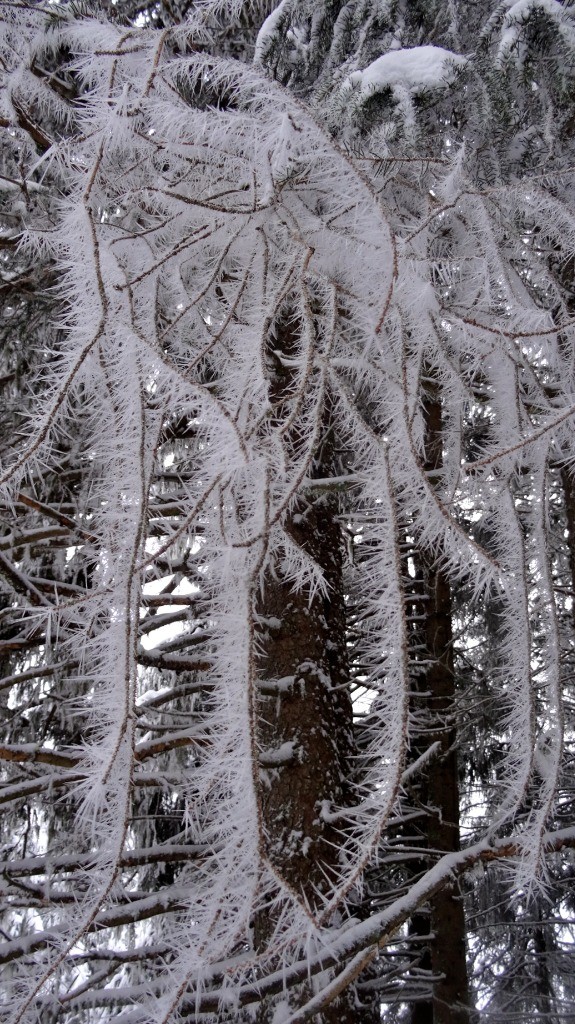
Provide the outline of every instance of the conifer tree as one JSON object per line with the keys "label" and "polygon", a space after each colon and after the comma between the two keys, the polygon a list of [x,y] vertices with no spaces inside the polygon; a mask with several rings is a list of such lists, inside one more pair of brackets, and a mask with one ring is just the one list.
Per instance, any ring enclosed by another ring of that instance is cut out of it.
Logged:
{"label": "conifer tree", "polygon": [[[1,49],[5,271],[3,386],[10,393],[2,434],[4,641],[2,668],[4,845],[2,922],[5,1001],[12,1021],[149,1020],[375,1021],[387,999],[407,1003],[411,1020],[470,1021],[474,999],[463,956],[467,926],[483,1002],[502,1014],[526,1010],[519,950],[534,951],[536,1013],[560,1015],[571,997],[559,947],[565,931],[542,921],[540,880],[546,871],[560,923],[574,835],[568,772],[571,738],[568,684],[572,656],[572,325],[568,273],[575,235],[568,161],[556,164],[552,145],[569,115],[572,8],[550,1],[476,5],[468,19],[456,3],[305,4],[172,4],[152,6],[3,5]],[[501,861],[520,895],[495,920],[479,905],[506,884]],[[477,933],[463,918],[460,883],[469,886]],[[505,951],[506,977],[490,967],[496,949]],[[486,864],[489,886],[468,873]]]}

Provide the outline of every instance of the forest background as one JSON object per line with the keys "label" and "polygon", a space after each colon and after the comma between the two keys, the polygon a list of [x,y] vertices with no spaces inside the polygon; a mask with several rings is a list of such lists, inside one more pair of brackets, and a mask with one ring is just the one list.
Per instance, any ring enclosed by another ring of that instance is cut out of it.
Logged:
{"label": "forest background", "polygon": [[0,601],[1,1001],[6,1021],[69,1024],[177,1022],[459,1024],[575,1021],[574,925],[575,339],[575,4],[566,0],[280,0],[77,4],[4,0],[0,6],[0,195]]}

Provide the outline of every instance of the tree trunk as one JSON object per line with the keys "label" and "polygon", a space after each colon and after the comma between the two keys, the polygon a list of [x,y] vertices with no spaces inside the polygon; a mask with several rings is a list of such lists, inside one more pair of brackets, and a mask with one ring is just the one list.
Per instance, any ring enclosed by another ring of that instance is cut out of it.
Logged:
{"label": "tree trunk", "polygon": [[[428,798],[430,813],[427,832],[430,849],[440,854],[460,849],[459,816],[459,791],[455,724],[453,720],[455,694],[451,621],[452,611],[450,588],[444,574],[428,565],[427,589],[430,599],[426,621],[426,631],[431,664],[427,675],[432,725],[429,740],[440,742],[440,752],[430,765],[428,776]],[[431,903],[431,969],[438,978],[433,987],[433,1024],[468,1024],[470,1018],[466,952],[466,926],[462,899],[456,885],[444,887]]]}
{"label": "tree trunk", "polygon": [[[348,687],[349,679],[339,503],[336,493],[311,489],[299,497],[283,526],[288,536],[320,567],[326,586],[325,593],[295,590],[278,563],[268,571],[258,613],[258,633],[260,694],[258,709],[258,741],[262,752],[261,789],[262,820],[267,839],[267,855],[279,875],[313,912],[318,914],[339,872],[338,847],[341,841],[337,826],[322,816],[322,807],[350,805],[353,795],[349,781],[353,774],[352,705]],[[361,1007],[351,989],[313,1019],[319,1024],[376,1024],[380,1019],[378,1006],[371,1000]],[[325,478],[337,473],[337,455],[328,402],[324,416],[323,438],[310,477]],[[273,367],[271,399],[278,415],[285,415],[284,402],[288,402],[291,384],[290,375],[276,357]],[[255,948],[265,949],[277,923],[263,912],[254,921]],[[293,322],[278,333],[283,355],[292,355],[297,348],[298,324]],[[257,1024],[269,1024],[273,1016],[273,1002],[263,1001],[258,1013]],[[266,751],[285,751],[285,762],[266,767]],[[293,996],[295,1005],[305,1002],[311,992],[301,990]]]}
{"label": "tree trunk", "polygon": [[572,604],[572,616],[573,626],[575,630],[575,478],[564,466],[561,470],[561,480],[563,492],[565,513],[568,534],[567,538],[571,596]]}
{"label": "tree trunk", "polygon": [[281,748],[294,751],[287,764],[262,769],[262,803],[265,827],[269,836],[268,855],[280,875],[313,909],[322,905],[318,894],[327,891],[337,870],[338,829],[323,820],[321,813],[323,801],[340,805],[346,802],[345,786],[352,749],[352,708],[347,688],[348,670],[345,642],[345,612],[343,600],[340,536],[334,499],[330,496],[308,501],[300,499],[286,527],[288,534],[320,565],[329,590],[326,596],[295,591],[278,566],[267,577],[259,619],[259,645],[263,650],[259,664],[262,695],[259,704],[259,738],[265,766],[266,752]]}
{"label": "tree trunk", "polygon": [[[431,555],[424,550],[414,554],[423,600],[419,604],[424,617],[421,628],[417,630],[424,661],[414,680],[415,695],[413,705],[415,720],[421,722],[420,732],[416,731],[411,743],[412,754],[415,758],[435,742],[439,743],[439,752],[430,762],[419,786],[419,797],[428,812],[423,824],[423,840],[428,854],[418,867],[423,869],[444,853],[456,851],[460,848],[459,806],[460,802],[454,713],[455,701],[455,682],[452,627],[452,599],[448,580]],[[413,1004],[410,1024],[469,1024],[471,1017],[466,956],[466,929],[463,903],[456,886],[446,886],[434,897],[429,906],[429,914],[416,914],[412,920],[411,934],[429,938],[428,949],[424,948],[418,964],[419,970],[430,971],[433,978],[431,997]],[[439,386],[429,383],[424,401],[425,435],[425,470],[432,472],[442,467],[443,418]]]}

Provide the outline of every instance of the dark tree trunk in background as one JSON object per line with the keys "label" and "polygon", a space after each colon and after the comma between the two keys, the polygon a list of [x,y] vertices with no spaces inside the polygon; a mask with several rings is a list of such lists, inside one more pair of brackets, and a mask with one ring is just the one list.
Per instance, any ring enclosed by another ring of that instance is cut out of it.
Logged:
{"label": "dark tree trunk in background", "polygon": [[565,516],[568,534],[567,539],[570,576],[570,584],[572,604],[572,612],[573,626],[575,630],[575,477],[564,466],[561,471],[561,480],[563,492]]}
{"label": "dark tree trunk in background", "polygon": [[[427,676],[431,716],[430,741],[440,743],[440,753],[429,766],[427,793],[430,815],[426,829],[430,849],[440,854],[460,849],[459,812],[459,791],[455,725],[453,721],[454,703],[454,678],[451,618],[452,608],[449,585],[443,573],[430,565],[427,569],[427,592],[430,598],[425,626],[431,663]],[[457,885],[445,887],[431,902],[431,969],[438,978],[433,987],[433,1024],[468,1024],[470,1019],[466,951],[466,930],[463,903]]]}
{"label": "dark tree trunk in background", "polygon": [[[456,724],[454,719],[455,683],[452,627],[453,608],[449,582],[437,562],[428,552],[419,550],[413,554],[420,598],[416,605],[421,610],[422,624],[415,632],[422,657],[422,666],[416,672],[412,710],[416,727],[411,746],[414,759],[435,742],[439,744],[438,752],[429,763],[418,788],[419,799],[428,812],[421,826],[426,853],[417,867],[422,871],[443,854],[460,849],[459,792]],[[418,913],[412,920],[410,934],[412,938],[429,936],[428,944],[423,946],[418,968],[433,975],[432,996],[413,1004],[410,1024],[468,1024],[472,1020],[466,960],[466,928],[463,904],[457,886],[447,886],[430,901],[428,913]],[[442,467],[443,419],[439,387],[431,381],[427,386],[424,402],[425,429],[425,470],[435,472]]]}
{"label": "dark tree trunk in background", "polygon": [[[572,621],[575,629],[575,474],[572,467],[562,466],[561,471],[561,484],[563,495],[565,517],[568,534],[566,540],[568,554],[571,596],[572,602]],[[566,313],[570,319],[575,318],[575,257],[572,256],[563,262],[558,264],[553,258],[551,262],[551,270],[561,291]],[[565,363],[572,376],[575,359],[571,340],[563,335],[559,334],[560,343]],[[558,323],[557,316],[554,321]]]}
{"label": "dark tree trunk in background", "polygon": [[[348,805],[354,800],[350,780],[354,775],[352,723],[343,574],[343,549],[337,493],[311,485],[297,500],[284,525],[287,535],[320,567],[327,589],[311,595],[308,588],[296,591],[277,564],[267,576],[261,600],[258,629],[260,696],[258,708],[258,740],[261,752],[261,806],[269,859],[277,872],[315,916],[322,913],[322,895],[330,891],[339,873],[340,829],[324,811]],[[353,986],[314,1018],[317,1024],[375,1024],[380,1020],[379,1007],[367,998],[360,1006]],[[319,480],[338,474],[336,446],[327,399],[321,441],[310,476]],[[273,355],[270,397],[278,416],[284,414],[293,382],[280,359]],[[298,321],[278,332],[275,352],[281,346],[282,356],[290,356],[298,349]],[[264,911],[253,924],[256,948],[265,948],[275,923]],[[268,1024],[273,1017],[273,1005],[264,1000],[257,1015],[258,1024]],[[308,989],[297,997],[303,1003],[311,994]],[[280,751],[279,763],[273,765],[274,751]]]}
{"label": "dark tree trunk in background", "polygon": [[[341,565],[340,535],[334,499],[324,498],[299,501],[287,527],[291,536],[322,568],[330,592],[325,596],[318,594],[310,601],[308,592],[295,593],[278,568],[275,578],[267,580],[260,636],[264,650],[259,666],[265,694],[265,680],[271,681],[269,694],[261,697],[259,709],[259,736],[265,765],[265,750],[291,743],[294,753],[286,765],[262,769],[262,800],[265,825],[269,835],[269,856],[280,875],[313,907],[322,905],[315,892],[329,888],[329,877],[337,868],[338,829],[322,819],[322,802],[340,804],[347,802],[343,787],[349,771],[351,748],[351,703],[346,685],[348,678]],[[275,680],[283,680],[274,694]]]}

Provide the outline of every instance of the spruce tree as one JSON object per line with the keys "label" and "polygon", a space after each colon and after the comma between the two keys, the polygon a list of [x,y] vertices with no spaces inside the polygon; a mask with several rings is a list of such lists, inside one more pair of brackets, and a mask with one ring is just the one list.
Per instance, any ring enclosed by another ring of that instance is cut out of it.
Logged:
{"label": "spruce tree", "polygon": [[[568,272],[574,237],[568,167],[553,156],[558,127],[569,123],[571,7],[550,3],[476,4],[469,18],[457,4],[307,4],[285,0],[273,10],[234,4],[80,7],[5,4],[2,47],[6,263],[4,385],[11,394],[2,435],[5,735],[3,742],[5,829],[3,920],[6,1000],[12,1020],[141,1020],[373,1021],[388,999],[405,1003],[412,1020],[468,1021],[475,1000],[465,970],[465,930],[479,974],[480,999],[503,1013],[526,1010],[518,949],[533,950],[539,969],[533,989],[538,1014],[561,1014],[569,995],[556,926],[542,921],[541,871],[547,871],[560,922],[573,840],[568,685],[572,651],[572,332]],[[509,883],[494,866],[503,860],[519,894],[493,925],[479,904]],[[477,931],[464,920],[459,884],[468,885]],[[507,976],[489,971],[495,949],[506,950]],[[38,287],[39,268],[50,269],[48,294]],[[489,884],[467,873],[484,862]]]}

